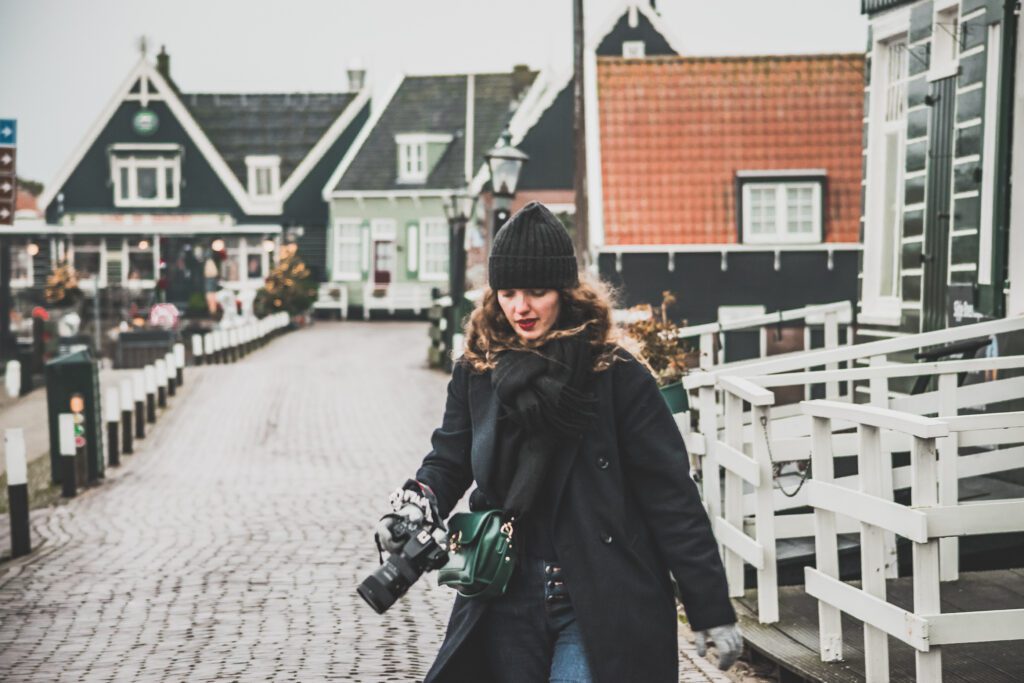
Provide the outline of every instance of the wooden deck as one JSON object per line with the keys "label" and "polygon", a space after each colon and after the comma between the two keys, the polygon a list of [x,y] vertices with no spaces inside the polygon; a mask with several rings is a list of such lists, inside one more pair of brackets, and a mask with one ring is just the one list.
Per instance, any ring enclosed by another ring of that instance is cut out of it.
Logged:
{"label": "wooden deck", "polygon": [[[762,656],[777,663],[784,672],[782,681],[802,679],[832,683],[864,683],[863,624],[843,614],[844,662],[824,663],[819,659],[817,601],[803,592],[803,586],[779,587],[780,621],[769,625],[759,624],[756,617],[756,591],[751,591],[735,602],[744,634],[749,645]],[[995,682],[1015,683],[1024,679],[1024,647],[1017,641],[942,646],[944,682]],[[1024,568],[963,573],[959,580],[941,585],[942,612],[955,612],[1024,608]],[[914,651],[910,646],[889,637],[891,682],[915,682]],[[912,605],[912,583],[909,577],[888,581],[888,600],[908,610]]]}

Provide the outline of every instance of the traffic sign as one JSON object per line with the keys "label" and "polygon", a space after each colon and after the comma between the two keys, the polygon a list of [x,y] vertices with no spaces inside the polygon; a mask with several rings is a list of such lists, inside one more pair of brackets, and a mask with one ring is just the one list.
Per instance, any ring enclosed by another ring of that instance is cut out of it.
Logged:
{"label": "traffic sign", "polygon": [[12,147],[0,147],[0,177],[8,176],[13,177],[15,173],[17,150]]}
{"label": "traffic sign", "polygon": [[13,119],[0,119],[0,146],[15,146],[17,141],[17,122]]}
{"label": "traffic sign", "polygon": [[[16,147],[0,146],[0,225],[13,225],[16,206],[17,183],[16,178]],[[14,122],[7,120],[0,120],[0,134],[4,130],[4,126]],[[10,138],[15,139],[15,133],[11,132]]]}

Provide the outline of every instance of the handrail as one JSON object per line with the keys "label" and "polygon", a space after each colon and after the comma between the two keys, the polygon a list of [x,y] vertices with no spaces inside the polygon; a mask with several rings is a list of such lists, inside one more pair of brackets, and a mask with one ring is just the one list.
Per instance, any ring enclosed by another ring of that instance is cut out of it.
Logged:
{"label": "handrail", "polygon": [[825,304],[819,304],[793,309],[757,315],[724,322],[716,322],[684,327],[677,334],[678,338],[683,339],[697,337],[703,334],[734,331],[770,325],[778,323],[804,319],[813,315],[824,315],[829,313],[846,314],[839,322],[848,324],[852,318],[852,307],[849,301],[841,301]]}
{"label": "handrail", "polygon": [[878,428],[895,430],[925,439],[938,438],[948,436],[949,428],[943,420],[919,416],[889,409],[862,404],[822,400],[803,401],[800,405],[803,413],[812,417],[853,421]]}
{"label": "handrail", "polygon": [[[793,352],[770,357],[739,361],[703,371],[714,375],[731,374],[743,376],[760,375],[788,372],[831,363],[836,363],[877,356],[966,339],[977,338],[1010,332],[1024,330],[1024,315],[1006,318],[900,337],[861,344],[841,346],[835,348]],[[699,375],[700,371],[692,374]]]}
{"label": "handrail", "polygon": [[[985,371],[1024,368],[1024,355],[922,363],[893,363],[863,368],[859,368],[752,376],[744,377],[750,382],[765,388],[808,384],[818,384],[831,381],[853,381],[877,378],[897,378]],[[736,377],[728,376],[731,381],[735,381]],[[725,380],[719,379],[720,384]]]}

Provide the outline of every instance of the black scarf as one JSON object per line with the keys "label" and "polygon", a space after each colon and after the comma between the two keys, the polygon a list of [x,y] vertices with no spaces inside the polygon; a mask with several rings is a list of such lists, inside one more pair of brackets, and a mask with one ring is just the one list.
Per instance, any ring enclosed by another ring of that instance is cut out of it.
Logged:
{"label": "black scarf", "polygon": [[501,405],[496,442],[497,463],[493,484],[506,515],[518,517],[530,510],[552,462],[564,441],[577,437],[595,415],[596,398],[586,389],[592,374],[592,357],[589,345],[582,334],[552,340],[534,351],[506,351],[500,356],[492,374],[492,384]]}

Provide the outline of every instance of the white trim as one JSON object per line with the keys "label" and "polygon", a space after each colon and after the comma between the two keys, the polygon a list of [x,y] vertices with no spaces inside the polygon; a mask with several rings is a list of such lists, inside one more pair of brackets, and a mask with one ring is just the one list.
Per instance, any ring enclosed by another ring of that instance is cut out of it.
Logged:
{"label": "white trim", "polygon": [[960,58],[963,59],[985,51],[986,47],[986,44],[981,44],[961,53],[960,54]]}
{"label": "white trim", "polygon": [[395,200],[403,198],[409,198],[415,200],[420,200],[426,198],[434,198],[445,199],[453,192],[455,188],[441,188],[443,189],[407,190],[400,189],[390,190],[362,190],[340,191],[330,194],[329,199],[354,199],[360,201],[367,199],[386,199]]}
{"label": "white trim", "polygon": [[280,189],[280,198],[282,203],[286,201],[342,134],[359,114],[370,99],[371,91],[364,82],[364,87],[358,94],[346,107],[288,177]]}
{"label": "white trim", "polygon": [[425,136],[405,134],[396,134],[394,138],[397,150],[397,183],[421,183],[426,181],[429,174],[428,149],[429,143]]}
{"label": "white trim", "polygon": [[[246,155],[244,160],[247,170],[247,188],[250,195],[255,201],[265,201],[277,199],[280,192],[280,165],[281,159],[280,155]],[[269,171],[268,186],[268,193],[258,193],[258,175],[260,171]]]}
{"label": "white trim", "polygon": [[978,270],[977,285],[992,285],[992,262],[995,227],[995,204],[997,191],[996,182],[996,173],[997,139],[999,111],[999,81],[1001,74],[1001,23],[994,23],[987,26],[987,43],[990,47],[987,60],[985,82],[990,84],[985,93],[984,118],[991,123],[983,129],[982,160],[982,184],[981,188],[978,255],[977,262]]}
{"label": "white trim", "polygon": [[[108,158],[113,196],[113,205],[118,208],[173,208],[181,205],[181,155],[179,147],[176,154],[141,158],[132,155],[110,154]],[[139,170],[148,169],[155,171],[155,189],[157,194],[156,198],[144,198],[139,196],[138,191]],[[127,172],[127,187],[123,187],[121,177],[123,171]],[[173,196],[167,197],[168,187],[172,190]]]}
{"label": "white trim", "polygon": [[[743,182],[741,191],[742,211],[741,230],[743,244],[816,244],[821,242],[823,229],[821,217],[822,211],[821,197],[822,183],[818,181],[798,182],[772,182],[766,177],[764,182]],[[810,234],[789,232],[788,193],[792,190],[807,190],[811,190],[811,211],[812,229]],[[757,234],[751,232],[753,203],[752,195],[755,190],[770,191],[774,196],[773,212],[774,216],[774,232]]]}
{"label": "white trim", "polygon": [[180,153],[183,147],[177,143],[114,143],[108,146],[108,151],[119,152],[158,152],[163,151]]}
{"label": "white trim", "polygon": [[986,7],[981,7],[967,14],[961,15],[961,22],[965,22],[977,17],[984,15],[986,11]]}
{"label": "white trim", "polygon": [[[1007,244],[1007,250],[1009,281],[1005,297],[1007,315],[1017,315],[1024,314],[1024,182],[1011,183],[1010,211]],[[1015,68],[1015,79],[1012,126],[1014,131],[1024,131],[1024,22],[1017,21]],[[1024,135],[1019,134],[1014,136],[1012,143],[1011,158],[1012,162],[1011,177],[1024,179]]]}
{"label": "white trim", "polygon": [[973,198],[979,196],[979,190],[971,190],[967,191],[958,193],[954,193],[952,198],[955,200],[958,199],[964,199]]}
{"label": "white trim", "polygon": [[406,227],[406,247],[407,263],[406,270],[412,273],[419,273],[419,260],[420,256],[419,241],[419,236],[420,228],[419,224],[408,224]]}
{"label": "white trim", "polygon": [[960,129],[964,128],[977,126],[982,124],[983,119],[979,117],[956,123],[956,128]]}
{"label": "white trim", "polygon": [[342,159],[338,166],[330,176],[321,193],[323,200],[329,202],[333,195],[338,197],[338,193],[333,193],[333,188],[336,187],[362,148],[366,141],[378,124],[383,114],[387,109],[398,90],[404,80],[404,76],[399,76],[393,84],[380,106],[373,111]]}
{"label": "white trim", "polygon": [[[959,33],[961,29],[958,6],[956,2],[939,2],[934,5],[932,16],[932,41],[927,79],[930,82],[956,75],[959,69]],[[954,22],[952,31],[944,25],[950,18]],[[940,49],[948,50],[946,54],[939,54]]]}
{"label": "white trim", "polygon": [[857,243],[831,243],[825,242],[812,244],[766,245],[756,245],[729,243],[717,244],[650,244],[628,245],[607,245],[601,246],[598,252],[602,254],[650,253],[698,253],[765,252],[820,251],[824,252],[835,251],[862,251],[863,244]]}
{"label": "white trim", "polygon": [[99,235],[113,236],[118,235],[154,235],[158,236],[171,235],[234,235],[241,234],[254,235],[258,234],[271,235],[281,234],[283,228],[278,224],[201,225],[184,222],[180,223],[139,223],[135,224],[103,223],[88,223],[81,225],[50,225],[39,222],[2,230],[4,234],[33,236],[46,235],[54,236]]}
{"label": "white trim", "polygon": [[954,159],[953,164],[954,166],[967,163],[975,163],[981,160],[981,156],[977,154],[965,156]]}

